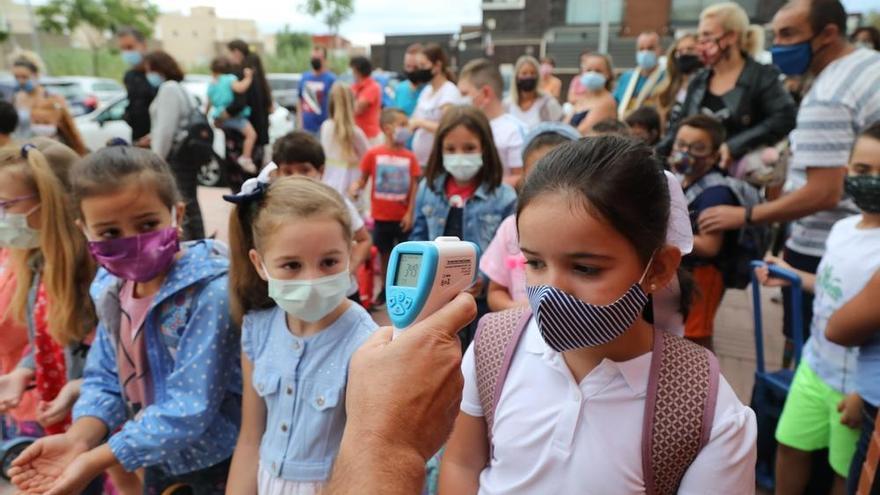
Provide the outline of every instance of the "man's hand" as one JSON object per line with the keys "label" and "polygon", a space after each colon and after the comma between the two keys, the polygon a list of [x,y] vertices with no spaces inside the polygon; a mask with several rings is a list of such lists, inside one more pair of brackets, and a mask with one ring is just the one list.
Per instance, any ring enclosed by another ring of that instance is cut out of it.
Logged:
{"label": "man's hand", "polygon": [[17,368],[9,373],[0,377],[0,413],[5,413],[18,406],[30,380],[33,378],[33,371],[23,368]]}
{"label": "man's hand", "polygon": [[77,441],[67,434],[61,434],[45,437],[38,440],[22,452],[12,463],[12,467],[9,471],[13,483],[20,489],[26,492],[42,493],[51,486],[54,481],[59,478],[68,466],[81,454],[88,451],[88,445],[83,442]]}
{"label": "man's hand", "polygon": [[392,329],[387,327],[379,330],[356,352],[351,361],[346,398],[347,422],[340,452],[327,493],[335,495],[361,493],[385,493],[394,495],[417,492],[424,478],[424,464],[446,441],[460,406],[463,382],[460,366],[462,354],[457,332],[475,318],[477,310],[473,297],[461,293],[458,297],[426,319],[417,323],[392,340]]}
{"label": "man's hand", "polygon": [[724,205],[709,208],[702,213],[698,220],[700,233],[711,234],[724,231],[740,229],[745,225],[745,208],[736,206],[730,206]]}

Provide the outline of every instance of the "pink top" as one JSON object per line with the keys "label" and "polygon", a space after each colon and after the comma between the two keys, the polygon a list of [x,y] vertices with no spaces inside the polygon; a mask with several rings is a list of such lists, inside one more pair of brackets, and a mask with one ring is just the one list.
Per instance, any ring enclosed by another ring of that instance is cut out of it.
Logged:
{"label": "pink top", "polygon": [[119,338],[117,345],[117,363],[120,381],[123,388],[123,393],[130,417],[135,417],[153,401],[152,384],[144,337],[145,321],[153,301],[153,297],[136,298],[134,294],[134,282],[126,281],[120,291],[120,306],[121,310]]}
{"label": "pink top", "polygon": [[518,239],[515,215],[511,215],[502,222],[498,229],[494,238],[480,259],[480,270],[488,276],[490,280],[506,287],[511,297],[515,302],[528,303],[528,299],[526,291],[525,258],[518,246]]}
{"label": "pink top", "polygon": [[[27,329],[25,325],[16,321],[8,309],[15,291],[16,285],[15,276],[9,262],[9,250],[0,249],[0,376],[9,373],[15,369],[22,358],[29,345]],[[37,398],[34,391],[26,391],[18,407],[9,412],[16,421],[35,421]]]}

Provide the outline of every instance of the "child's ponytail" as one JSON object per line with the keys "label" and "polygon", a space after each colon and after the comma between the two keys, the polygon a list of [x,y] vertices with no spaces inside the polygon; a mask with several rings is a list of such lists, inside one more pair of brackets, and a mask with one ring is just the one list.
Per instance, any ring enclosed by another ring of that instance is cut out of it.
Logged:
{"label": "child's ponytail", "polygon": [[268,290],[266,282],[262,280],[250,260],[249,251],[255,248],[252,224],[259,206],[258,200],[252,202],[240,203],[231,211],[229,223],[230,263],[229,281],[230,287],[230,308],[233,320],[240,328],[244,315],[253,310],[271,308],[274,304],[268,295]]}

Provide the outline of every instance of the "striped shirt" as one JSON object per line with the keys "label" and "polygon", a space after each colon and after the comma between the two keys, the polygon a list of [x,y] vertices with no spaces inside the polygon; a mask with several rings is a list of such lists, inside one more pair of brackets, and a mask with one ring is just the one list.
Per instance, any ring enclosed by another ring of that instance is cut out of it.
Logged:
{"label": "striped shirt", "polygon": [[[857,49],[852,53],[833,62],[822,71],[803,100],[797,116],[797,125],[790,135],[791,147],[793,153],[789,182],[786,189],[795,190],[805,186],[807,180],[807,169],[845,167],[857,135],[870,124],[880,119],[880,52],[864,49]],[[824,254],[826,241],[832,226],[839,220],[859,212],[850,198],[843,198],[837,207],[806,216],[792,223],[791,235],[787,243],[789,249],[808,256],[820,257]]]}

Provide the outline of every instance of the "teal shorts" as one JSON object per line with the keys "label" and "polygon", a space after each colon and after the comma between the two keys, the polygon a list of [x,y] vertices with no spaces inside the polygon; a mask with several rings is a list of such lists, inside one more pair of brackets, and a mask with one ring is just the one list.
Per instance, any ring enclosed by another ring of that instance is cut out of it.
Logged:
{"label": "teal shorts", "polygon": [[846,479],[860,432],[841,423],[841,414],[837,409],[845,395],[832,388],[810,369],[805,361],[801,361],[794,378],[783,409],[776,431],[776,440],[781,444],[803,451],[809,452],[825,448],[829,449],[829,462],[834,471]]}

